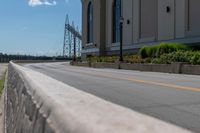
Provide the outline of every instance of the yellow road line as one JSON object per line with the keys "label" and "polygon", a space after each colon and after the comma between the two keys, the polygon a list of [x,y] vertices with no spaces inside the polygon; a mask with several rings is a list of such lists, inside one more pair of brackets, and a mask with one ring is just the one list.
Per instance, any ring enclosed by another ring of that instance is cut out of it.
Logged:
{"label": "yellow road line", "polygon": [[73,72],[80,73],[92,76],[99,76],[109,78],[120,80],[124,80],[129,81],[140,83],[147,84],[155,85],[159,86],[172,88],[180,90],[184,90],[196,92],[200,92],[200,88],[195,88],[187,86],[183,86],[171,84],[158,82],[152,81],[142,80],[131,77],[117,77],[113,75],[109,75],[105,73],[92,73],[94,74],[81,71],[73,70],[72,70]]}

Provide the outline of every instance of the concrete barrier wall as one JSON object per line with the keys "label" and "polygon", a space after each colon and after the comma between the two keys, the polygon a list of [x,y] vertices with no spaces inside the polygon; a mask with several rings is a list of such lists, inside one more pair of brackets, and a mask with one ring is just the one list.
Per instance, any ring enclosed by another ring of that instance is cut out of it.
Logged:
{"label": "concrete barrier wall", "polygon": [[147,71],[162,72],[170,73],[172,72],[171,69],[171,65],[168,64],[166,65],[149,64],[134,64],[120,63],[120,67],[121,69],[132,70]]}
{"label": "concrete barrier wall", "polygon": [[91,63],[91,67],[98,68],[111,68],[118,69],[119,68],[119,64],[117,63],[107,63],[101,62],[103,63],[96,62],[98,63]]}
{"label": "concrete barrier wall", "polygon": [[91,65],[87,62],[70,62],[71,65],[80,66],[85,67],[89,67]]}
{"label": "concrete barrier wall", "polygon": [[50,128],[48,121],[47,123],[48,111],[47,114],[46,114],[40,110],[41,107],[43,103],[39,103],[35,98],[37,98],[33,96],[34,90],[30,90],[32,89],[31,87],[22,74],[19,69],[18,69],[12,64],[10,64],[8,68],[8,77],[6,95],[7,93],[6,104],[6,115],[5,113],[6,121],[6,133],[36,133],[53,132],[53,130],[51,126]]}
{"label": "concrete barrier wall", "polygon": [[110,68],[117,69],[134,70],[144,71],[155,72],[171,73],[180,74],[185,74],[200,75],[200,65],[192,65],[184,63],[180,63],[164,64],[139,64],[121,63],[114,63],[98,62],[92,63],[72,62],[71,65],[77,66],[81,66],[97,68]]}
{"label": "concrete barrier wall", "polygon": [[8,69],[8,79],[5,96],[5,113],[5,132],[8,133],[134,133],[146,132],[151,133],[159,133],[163,132],[168,133],[174,132],[179,133],[183,133],[190,132],[180,128],[145,115],[140,114],[131,110],[114,104],[96,97],[87,93],[78,90],[74,88],[53,79],[42,74],[23,67],[17,65],[11,62]]}
{"label": "concrete barrier wall", "polygon": [[200,65],[190,65],[186,64],[181,67],[181,72],[185,74],[189,74],[200,75]]}

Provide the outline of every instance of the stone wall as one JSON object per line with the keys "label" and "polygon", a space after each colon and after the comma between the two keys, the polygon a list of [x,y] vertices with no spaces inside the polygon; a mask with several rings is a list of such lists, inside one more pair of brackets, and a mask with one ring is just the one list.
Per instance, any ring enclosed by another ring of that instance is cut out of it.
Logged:
{"label": "stone wall", "polygon": [[26,80],[20,74],[14,67],[14,66],[10,64],[8,68],[8,79],[7,86],[6,115],[6,132],[9,133],[49,133],[54,132],[47,121],[48,114],[45,114],[40,111],[40,107],[42,106],[42,103],[36,103],[36,102],[31,95],[31,93],[27,90],[31,89],[29,85],[23,81]]}
{"label": "stone wall", "polygon": [[63,83],[53,79],[40,73],[24,67],[15,64],[11,62],[8,69],[8,77],[7,86],[5,90],[5,133],[133,133],[133,132],[137,133],[141,132],[156,133],[164,132],[169,133],[173,132],[180,133],[187,133],[189,132],[173,125],[163,122],[159,120],[136,112],[132,110],[112,103],[92,95],[76,89]]}

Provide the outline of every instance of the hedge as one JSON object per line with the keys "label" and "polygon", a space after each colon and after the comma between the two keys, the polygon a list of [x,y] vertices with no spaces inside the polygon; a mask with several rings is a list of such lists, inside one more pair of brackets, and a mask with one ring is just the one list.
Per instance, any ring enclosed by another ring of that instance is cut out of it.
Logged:
{"label": "hedge", "polygon": [[149,46],[145,46],[139,50],[139,54],[143,59],[146,58],[154,58],[159,57],[164,54],[169,53],[180,50],[189,50],[189,48],[183,44],[175,43],[163,43],[165,42],[161,43],[158,45]]}
{"label": "hedge", "polygon": [[170,53],[161,55],[159,58],[156,58],[152,59],[152,63],[157,64],[169,64],[173,62],[185,62],[196,65],[199,64],[200,66],[200,51],[177,51]]}

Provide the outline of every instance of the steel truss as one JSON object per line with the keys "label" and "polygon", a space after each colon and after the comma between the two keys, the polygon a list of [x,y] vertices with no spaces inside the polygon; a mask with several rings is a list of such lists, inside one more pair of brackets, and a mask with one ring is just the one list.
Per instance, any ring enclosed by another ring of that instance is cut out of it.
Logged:
{"label": "steel truss", "polygon": [[73,21],[72,24],[70,24],[68,15],[66,15],[65,28],[64,32],[64,36],[63,53],[63,57],[66,57],[73,58],[75,61],[76,57],[80,57],[81,56],[82,46],[82,37],[79,29],[77,25],[76,29]]}

